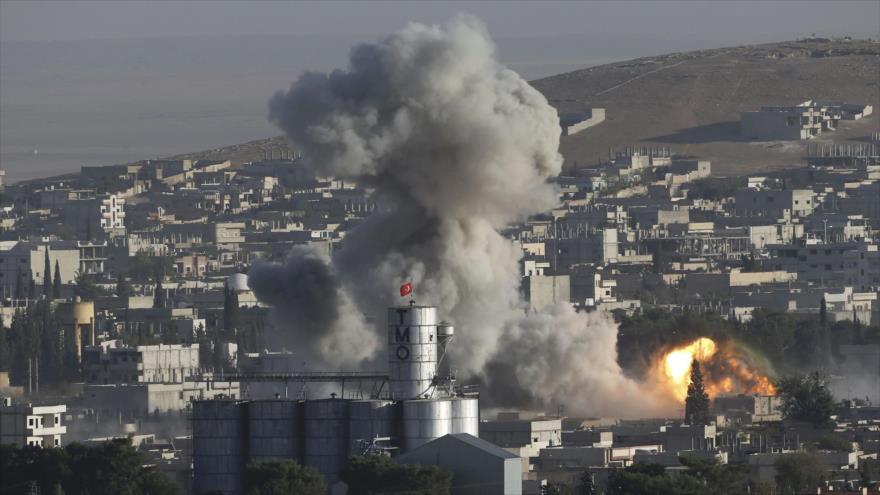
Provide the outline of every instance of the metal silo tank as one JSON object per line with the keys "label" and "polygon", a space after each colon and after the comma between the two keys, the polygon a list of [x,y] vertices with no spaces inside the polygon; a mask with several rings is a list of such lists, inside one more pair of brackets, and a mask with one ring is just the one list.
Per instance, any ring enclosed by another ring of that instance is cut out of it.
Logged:
{"label": "metal silo tank", "polygon": [[242,479],[246,453],[244,443],[246,411],[242,402],[227,400],[209,400],[194,402],[192,416],[193,486],[194,494],[218,490],[229,495],[239,495],[242,491]]}
{"label": "metal silo tank", "polygon": [[479,438],[479,402],[478,398],[472,397],[464,397],[452,399],[452,433],[467,433]]}
{"label": "metal silo tank", "polygon": [[411,399],[420,397],[432,391],[432,383],[437,371],[437,320],[435,307],[421,306],[410,306],[406,307],[389,308],[387,318],[389,369],[389,387],[393,399]]}
{"label": "metal silo tank", "polygon": [[346,467],[349,448],[349,439],[348,430],[349,420],[348,409],[350,400],[334,399],[309,400],[305,402],[305,464],[318,470],[324,475],[328,486],[336,482],[340,473]]}
{"label": "metal silo tank", "polygon": [[361,455],[358,440],[370,441],[376,437],[396,437],[395,427],[396,402],[387,400],[356,400],[349,403],[349,444],[350,448],[349,455]]}
{"label": "metal silo tank", "polygon": [[301,402],[289,400],[258,400],[248,402],[248,441],[250,462],[257,462],[275,459],[293,459],[301,462],[299,455],[301,444],[299,425],[301,417]]}
{"label": "metal silo tank", "polygon": [[452,432],[452,403],[450,399],[415,400],[404,401],[403,406],[404,436],[404,449],[408,451]]}

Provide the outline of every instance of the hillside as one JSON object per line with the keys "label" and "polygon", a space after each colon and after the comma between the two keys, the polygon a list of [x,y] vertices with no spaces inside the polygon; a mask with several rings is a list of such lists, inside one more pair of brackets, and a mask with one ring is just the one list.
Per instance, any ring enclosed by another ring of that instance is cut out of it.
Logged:
{"label": "hillside", "polygon": [[[798,41],[670,54],[603,65],[538,80],[532,82],[560,112],[578,111],[591,107],[607,108],[607,120],[595,127],[562,139],[561,149],[568,167],[593,165],[608,156],[609,147],[620,149],[626,146],[671,146],[675,151],[712,160],[714,175],[739,175],[761,170],[776,170],[801,166],[805,142],[747,142],[739,138],[739,112],[767,105],[796,104],[808,99],[821,99],[873,103],[875,115],[857,122],[844,122],[840,131],[820,135],[819,141],[863,140],[873,132],[880,132],[880,42],[857,41]],[[276,137],[217,149],[179,155],[174,158],[230,159],[236,164],[262,158],[265,151],[287,149],[284,138]]]}
{"label": "hillside", "polygon": [[874,104],[875,115],[861,121],[844,123],[839,131],[821,135],[821,141],[861,140],[880,129],[880,43],[869,41],[804,41],[799,41],[671,54],[603,65],[538,80],[532,82],[560,112],[571,112],[593,107],[606,108],[607,120],[595,127],[562,139],[561,150],[566,159],[566,167],[589,166],[608,157],[609,147],[670,145],[676,152],[711,159],[715,175],[738,175],[760,170],[777,170],[802,165],[803,142],[747,142],[739,137],[739,112],[767,105],[795,104],[808,99],[818,99]]}

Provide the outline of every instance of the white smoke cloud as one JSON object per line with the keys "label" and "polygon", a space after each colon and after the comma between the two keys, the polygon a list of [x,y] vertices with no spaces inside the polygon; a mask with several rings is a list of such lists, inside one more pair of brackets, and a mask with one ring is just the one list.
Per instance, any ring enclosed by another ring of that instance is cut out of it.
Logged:
{"label": "white smoke cloud", "polygon": [[[642,402],[637,385],[624,376],[616,361],[616,327],[599,316],[580,315],[564,305],[527,316],[519,291],[518,248],[497,232],[506,225],[555,206],[557,194],[550,180],[560,172],[562,160],[558,152],[560,131],[557,114],[542,95],[518,75],[497,63],[487,29],[474,17],[458,16],[443,27],[411,24],[398,33],[376,43],[353,48],[348,69],[325,74],[306,73],[285,92],[279,92],[270,100],[270,118],[302,150],[318,173],[355,179],[374,188],[380,210],[347,235],[342,249],[333,257],[331,275],[338,280],[315,289],[336,292],[325,299],[352,302],[338,316],[350,311],[377,317],[371,339],[356,325],[351,328],[351,343],[345,362],[368,361],[364,348],[374,353],[382,344],[384,306],[401,304],[396,292],[400,282],[412,279],[418,301],[437,305],[459,330],[449,353],[461,377],[481,380],[491,386],[483,393],[500,404],[502,397],[517,397],[519,402],[551,407],[560,404],[580,413],[641,413],[634,408]],[[249,283],[258,292],[292,293],[252,275]],[[284,313],[297,314],[300,298],[285,298]],[[347,325],[327,324],[332,335],[346,335]],[[326,363],[338,363],[341,359],[325,356]],[[308,332],[304,335],[320,339],[320,333]],[[294,276],[285,282],[298,283]]]}

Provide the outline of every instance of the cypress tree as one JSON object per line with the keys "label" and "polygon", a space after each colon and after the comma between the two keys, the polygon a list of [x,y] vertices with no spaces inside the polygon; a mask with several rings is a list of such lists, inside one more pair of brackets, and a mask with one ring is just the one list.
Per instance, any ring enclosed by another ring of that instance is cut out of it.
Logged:
{"label": "cypress tree", "polygon": [[44,261],[43,286],[43,295],[48,299],[52,299],[52,289],[51,266],[49,254],[49,247],[46,245]]}
{"label": "cypress tree", "polygon": [[56,258],[55,267],[54,277],[53,284],[53,295],[56,299],[61,297],[61,287],[62,285],[60,272],[60,268],[58,260]]}
{"label": "cypress tree", "polygon": [[12,331],[4,328],[3,329],[2,319],[0,319],[0,372],[5,371],[10,371],[11,365],[11,355],[9,351],[9,338]]}
{"label": "cypress tree", "polygon": [[699,362],[694,358],[691,368],[691,381],[688,387],[687,396],[685,402],[685,423],[693,425],[704,425],[709,423],[709,399],[704,387],[703,378]]}
{"label": "cypress tree", "polygon": [[24,298],[25,295],[24,290],[24,275],[22,270],[19,265],[16,276],[15,293],[15,299],[19,300]]}
{"label": "cypress tree", "polygon": [[154,297],[153,308],[164,308],[165,304],[164,290],[162,284],[162,277],[157,275],[157,281],[154,292]]}
{"label": "cypress tree", "polygon": [[35,299],[36,297],[36,290],[35,283],[33,279],[33,275],[29,276],[28,297],[30,299]]}
{"label": "cypress tree", "polygon": [[117,276],[116,291],[117,297],[123,298],[127,298],[130,294],[129,286],[126,279],[126,273],[120,272]]}

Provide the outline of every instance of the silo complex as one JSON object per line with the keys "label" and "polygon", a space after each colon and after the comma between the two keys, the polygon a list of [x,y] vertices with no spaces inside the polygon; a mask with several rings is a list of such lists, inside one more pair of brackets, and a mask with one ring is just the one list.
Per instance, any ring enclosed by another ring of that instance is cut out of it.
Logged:
{"label": "silo complex", "polygon": [[247,403],[249,457],[252,462],[256,462],[277,459],[300,458],[300,448],[304,445],[303,434],[300,427],[302,412],[302,403],[286,400],[255,400]]}
{"label": "silo complex", "polygon": [[401,424],[398,404],[392,400],[379,400],[357,400],[349,402],[349,436],[350,444],[349,455],[358,455],[362,454],[359,443],[379,437],[395,438],[401,435],[394,426]]}
{"label": "silo complex", "polygon": [[305,451],[304,464],[320,471],[325,477],[328,484],[336,482],[340,473],[345,467],[349,452],[349,438],[348,434],[349,418],[349,406],[350,400],[334,399],[326,399],[305,401]]}
{"label": "silo complex", "polygon": [[479,402],[476,396],[456,393],[448,372],[438,374],[438,363],[444,358],[446,345],[452,338],[454,326],[437,320],[437,311],[435,307],[411,305],[387,310],[387,336],[389,369],[384,392],[370,399],[332,398],[312,400],[213,400],[195,401],[193,410],[194,487],[197,494],[214,489],[230,495],[243,494],[243,472],[248,463],[276,459],[292,459],[319,470],[329,484],[336,483],[350,456],[362,454],[365,447],[378,438],[390,439],[390,446],[402,453],[450,433],[479,434]]}
{"label": "silo complex", "polygon": [[197,494],[215,491],[237,495],[241,490],[247,442],[247,422],[245,402],[229,400],[198,401],[194,405],[192,418],[193,448],[193,492]]}
{"label": "silo complex", "polygon": [[414,306],[389,308],[387,318],[388,330],[389,384],[392,399],[409,399],[420,398],[432,395],[437,369],[437,320],[435,307]]}

